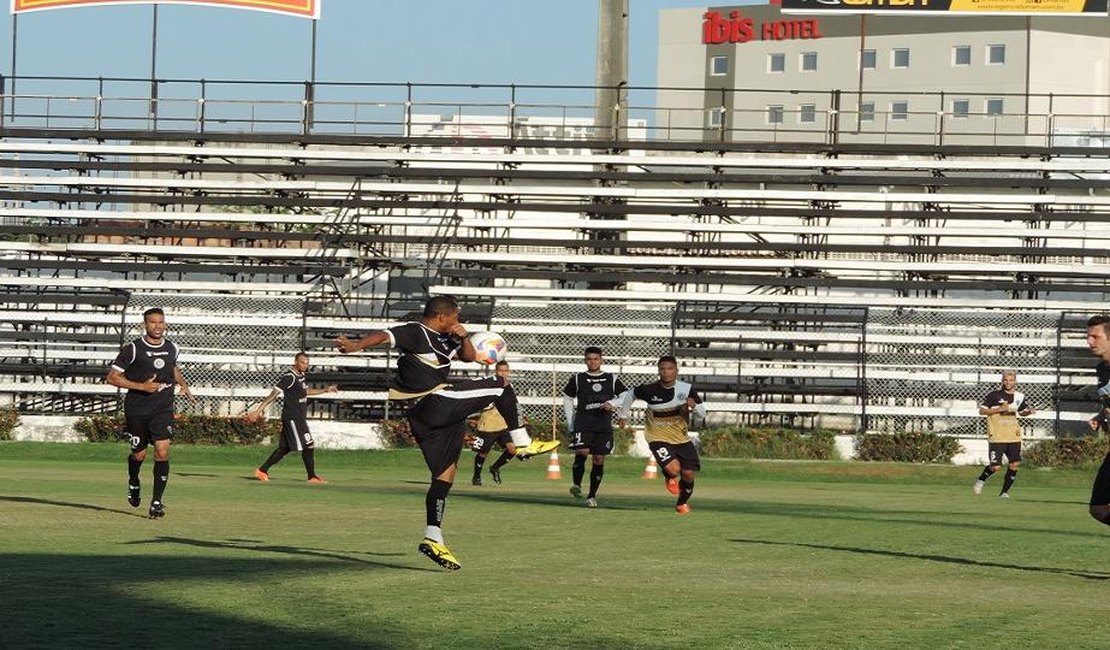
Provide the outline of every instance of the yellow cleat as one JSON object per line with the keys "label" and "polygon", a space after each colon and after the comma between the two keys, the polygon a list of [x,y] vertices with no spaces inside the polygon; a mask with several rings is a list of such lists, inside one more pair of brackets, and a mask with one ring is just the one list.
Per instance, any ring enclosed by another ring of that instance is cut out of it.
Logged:
{"label": "yellow cleat", "polygon": [[534,456],[550,452],[558,447],[562,443],[559,441],[547,441],[533,440],[530,444],[523,448],[519,449],[516,453],[516,457],[522,460],[530,458]]}
{"label": "yellow cleat", "polygon": [[428,557],[441,566],[449,570],[455,571],[460,569],[461,565],[448,548],[443,544],[425,537],[418,547],[418,551]]}

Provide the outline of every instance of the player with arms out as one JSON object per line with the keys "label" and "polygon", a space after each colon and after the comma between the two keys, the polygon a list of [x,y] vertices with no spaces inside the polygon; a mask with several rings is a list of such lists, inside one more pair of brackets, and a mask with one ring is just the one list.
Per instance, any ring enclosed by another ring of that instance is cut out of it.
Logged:
{"label": "player with arms out", "polygon": [[639,386],[608,402],[605,408],[612,410],[620,409],[620,426],[626,426],[630,408],[637,399],[647,403],[645,437],[665,479],[668,491],[677,496],[676,509],[677,514],[687,514],[692,510],[688,502],[693,492],[695,475],[700,469],[700,457],[688,434],[690,412],[705,417],[706,409],[702,398],[691,384],[678,380],[678,366],[675,357],[667,355],[660,358],[657,365],[660,380]]}
{"label": "player with arms out", "polygon": [[477,356],[466,329],[459,321],[460,309],[454,297],[436,296],[427,301],[421,319],[384,330],[373,331],[356,341],[340,336],[335,344],[342,353],[351,353],[370,347],[388,345],[401,351],[389,393],[390,399],[409,401],[408,420],[412,434],[420,448],[431,475],[431,484],[426,495],[426,533],[417,550],[445,568],[457,571],[461,566],[444,542],[442,528],[446,499],[454,481],[464,440],[467,417],[493,404],[510,428],[509,433],[520,454],[534,455],[553,449],[558,443],[533,441],[521,424],[515,392],[506,379],[496,376],[452,384],[448,381],[452,360],[473,361]]}
{"label": "player with arms out", "polygon": [[297,352],[291,369],[280,375],[266,398],[247,413],[246,420],[252,423],[262,418],[265,409],[281,395],[283,399],[281,417],[280,444],[261,466],[255,469],[254,476],[261,481],[269,481],[269,469],[292,450],[300,451],[307,476],[307,482],[313,484],[328,483],[316,474],[314,459],[314,442],[307,423],[306,412],[307,398],[327,393],[338,393],[338,386],[332,385],[322,388],[307,388],[305,384],[305,374],[310,365],[308,353]]}
{"label": "player with arms out", "polygon": [[170,448],[173,431],[174,387],[179,387],[182,394],[192,402],[196,402],[177,364],[181,349],[165,336],[166,326],[164,311],[160,308],[150,308],[143,313],[145,335],[123,346],[110,367],[106,380],[110,385],[127,390],[124,402],[126,430],[130,440],[130,453],[127,460],[129,480],[128,489],[128,503],[133,507],[139,507],[141,500],[140,468],[147,455],[147,447],[153,444],[155,460],[153,470],[154,487],[148,515],[152,518],[162,518],[165,512],[162,500],[168,483]]}
{"label": "player with arms out", "polygon": [[569,492],[576,497],[581,497],[581,486],[587,457],[592,455],[589,491],[585,503],[587,507],[597,507],[596,495],[603,478],[605,457],[612,453],[614,445],[611,411],[604,408],[605,403],[626,392],[626,387],[616,375],[601,370],[603,355],[601,347],[591,346],[584,350],[584,361],[587,369],[570,377],[564,388],[564,409],[568,430],[571,434],[571,449],[576,450],[572,470],[572,485]]}
{"label": "player with arms out", "polygon": [[[1096,367],[1097,389],[1100,400],[1100,412],[1090,420],[1089,424],[1092,430],[1106,432],[1110,427],[1110,317],[1101,315],[1090,318],[1087,322],[1087,335],[1086,339],[1089,350],[1100,359]],[[1104,458],[1094,480],[1089,505],[1089,514],[1098,521],[1110,527],[1110,452]]]}
{"label": "player with arms out", "polygon": [[1001,389],[989,392],[980,405],[979,414],[987,417],[988,451],[988,463],[972,487],[975,495],[980,494],[986,480],[1000,469],[1003,456],[1008,460],[1008,467],[1000,494],[1000,498],[1009,498],[1009,492],[1016,478],[1021,459],[1021,425],[1016,416],[1029,416],[1034,412],[1022,393],[1016,391],[1016,372],[1007,371],[1002,374]]}

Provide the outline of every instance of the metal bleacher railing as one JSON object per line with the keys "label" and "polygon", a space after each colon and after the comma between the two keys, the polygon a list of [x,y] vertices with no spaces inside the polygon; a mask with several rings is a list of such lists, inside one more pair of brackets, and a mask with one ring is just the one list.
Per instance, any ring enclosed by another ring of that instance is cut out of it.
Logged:
{"label": "metal bleacher railing", "polygon": [[[439,84],[124,78],[120,77],[0,76],[0,128],[18,128],[369,136],[474,137],[613,141],[838,143],[967,144],[1046,146],[1102,146],[1109,132],[1108,97],[1062,93],[989,95],[1006,107],[1003,112],[979,113],[953,109],[953,93],[942,91],[900,92],[868,91],[864,97],[834,89],[791,90],[622,87],[617,90],[621,100],[606,121],[612,128],[595,128],[594,86],[514,84]],[[988,95],[961,91],[959,97],[981,106]],[[720,94],[719,101],[706,106],[705,94]],[[790,97],[790,105],[785,107],[777,97]]]}

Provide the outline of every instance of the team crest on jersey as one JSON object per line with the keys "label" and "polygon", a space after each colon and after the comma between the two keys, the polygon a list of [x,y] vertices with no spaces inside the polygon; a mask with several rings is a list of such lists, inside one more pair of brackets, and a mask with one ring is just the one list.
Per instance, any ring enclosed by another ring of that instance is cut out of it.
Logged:
{"label": "team crest on jersey", "polygon": [[601,392],[603,389],[602,384],[598,383],[595,383],[591,385],[591,389],[595,392]]}
{"label": "team crest on jersey", "polygon": [[159,370],[165,368],[165,360],[160,358],[155,358],[153,361],[153,367]]}

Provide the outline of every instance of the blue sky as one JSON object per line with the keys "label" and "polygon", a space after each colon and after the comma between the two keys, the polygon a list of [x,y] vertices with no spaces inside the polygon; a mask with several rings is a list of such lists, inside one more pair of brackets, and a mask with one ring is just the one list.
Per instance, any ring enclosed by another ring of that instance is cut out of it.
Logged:
{"label": "blue sky", "polygon": [[[317,78],[321,81],[449,83],[594,84],[597,0],[324,0],[318,29]],[[198,6],[160,5],[157,70],[158,78],[282,80],[303,80],[310,77],[310,20],[261,12]],[[19,75],[150,77],[150,5],[87,7],[26,13],[19,15],[16,68]],[[635,86],[655,85],[659,9],[675,7],[705,7],[694,0],[630,0],[630,83]],[[3,22],[0,26],[0,70],[10,74],[12,17],[4,1]]]}

